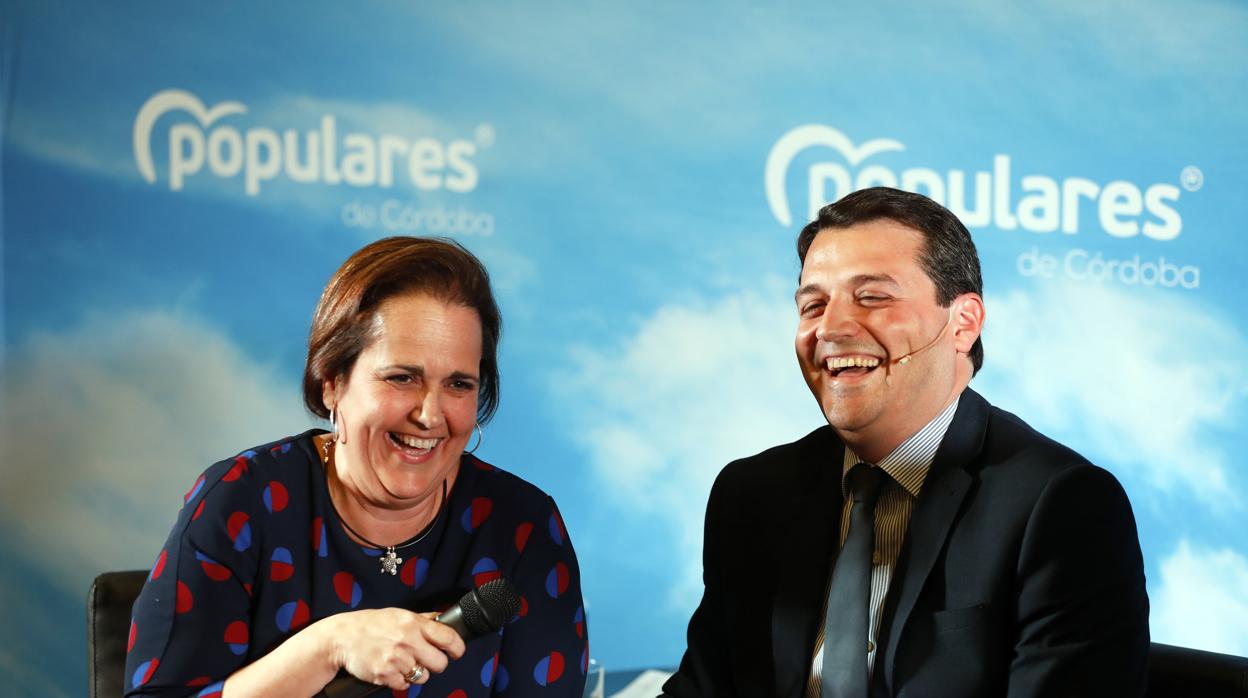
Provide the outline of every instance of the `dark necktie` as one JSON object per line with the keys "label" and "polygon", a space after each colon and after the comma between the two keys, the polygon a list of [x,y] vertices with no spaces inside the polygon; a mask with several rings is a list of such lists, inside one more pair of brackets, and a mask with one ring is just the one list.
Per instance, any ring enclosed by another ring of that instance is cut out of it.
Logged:
{"label": "dark necktie", "polygon": [[857,463],[849,473],[850,495],[853,501],[847,537],[836,560],[829,588],[825,621],[821,681],[821,698],[866,698],[868,694],[867,658],[869,633],[869,606],[874,530],[874,510],[883,472],[867,463]]}

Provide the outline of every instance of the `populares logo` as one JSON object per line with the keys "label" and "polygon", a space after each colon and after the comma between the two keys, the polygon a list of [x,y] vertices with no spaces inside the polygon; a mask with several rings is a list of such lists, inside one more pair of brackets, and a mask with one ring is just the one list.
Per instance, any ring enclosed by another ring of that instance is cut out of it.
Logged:
{"label": "populares logo", "polygon": [[[787,227],[793,223],[786,187],[790,166],[799,154],[812,147],[826,147],[840,154],[844,160],[813,163],[807,172],[808,219],[814,219],[819,208],[851,192],[874,186],[886,186],[923,193],[947,207],[971,228],[993,225],[1002,230],[1021,229],[1038,233],[1061,231],[1066,234],[1078,234],[1082,209],[1094,207],[1100,227],[1111,236],[1127,239],[1141,234],[1155,240],[1172,240],[1182,232],[1182,217],[1174,207],[1181,195],[1180,187],[1160,182],[1143,188],[1131,182],[1119,180],[1099,184],[1085,178],[1071,177],[1059,181],[1049,176],[1032,174],[1019,178],[1016,193],[1010,155],[995,154],[990,171],[968,172],[954,169],[943,173],[922,166],[898,170],[881,164],[863,164],[878,154],[905,151],[905,146],[896,140],[880,138],[856,146],[843,133],[827,125],[811,124],[791,129],[774,144],[765,163],[764,184],[767,201],[776,221]],[[1204,182],[1197,167],[1184,168],[1179,180],[1185,190],[1196,191]]]}
{"label": "populares logo", "polygon": [[262,183],[282,176],[294,182],[390,188],[403,176],[417,189],[470,192],[478,185],[479,173],[473,159],[479,148],[493,143],[493,129],[488,123],[478,126],[475,140],[458,139],[445,141],[430,137],[412,139],[397,135],[353,132],[338,136],[336,116],[323,113],[316,129],[303,131],[259,126],[242,130],[223,121],[248,112],[246,105],[236,101],[224,101],[208,109],[197,96],[183,89],[166,89],[150,97],[139,110],[133,126],[133,150],[140,176],[153,185],[158,179],[152,148],[152,133],[157,121],[167,114],[177,113],[187,118],[171,125],[168,132],[167,181],[171,191],[181,191],[187,180],[205,170],[220,179],[242,176],[246,195],[258,196]]}

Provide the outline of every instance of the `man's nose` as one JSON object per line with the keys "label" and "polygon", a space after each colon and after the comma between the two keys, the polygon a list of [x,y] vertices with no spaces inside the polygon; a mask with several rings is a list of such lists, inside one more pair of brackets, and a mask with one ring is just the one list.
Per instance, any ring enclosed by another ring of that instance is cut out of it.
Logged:
{"label": "man's nose", "polygon": [[854,309],[841,304],[829,302],[825,307],[816,328],[816,338],[822,341],[831,341],[857,335],[862,329],[858,316]]}

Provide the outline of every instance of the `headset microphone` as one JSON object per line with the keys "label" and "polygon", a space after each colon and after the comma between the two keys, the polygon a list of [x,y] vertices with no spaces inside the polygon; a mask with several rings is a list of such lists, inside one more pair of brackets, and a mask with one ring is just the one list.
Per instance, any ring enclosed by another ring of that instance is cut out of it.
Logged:
{"label": "headset microphone", "polygon": [[904,365],[908,364],[912,357],[928,349],[933,346],[942,338],[952,321],[953,315],[953,309],[951,308],[946,322],[936,336],[930,341],[918,349],[911,352],[891,362],[897,365]]}

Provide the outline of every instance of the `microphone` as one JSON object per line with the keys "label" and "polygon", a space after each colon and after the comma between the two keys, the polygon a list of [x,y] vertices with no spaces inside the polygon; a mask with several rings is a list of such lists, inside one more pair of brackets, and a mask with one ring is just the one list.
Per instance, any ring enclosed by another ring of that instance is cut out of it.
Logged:
{"label": "microphone", "polygon": [[941,339],[951,323],[953,315],[952,307],[946,322],[937,335],[930,341],[918,349],[911,352],[891,362],[896,365],[903,365],[908,364],[912,357],[928,349],[936,344]]}
{"label": "microphone", "polygon": [[[507,579],[498,578],[469,591],[455,604],[434,619],[454,629],[465,642],[495,632],[519,612],[521,605],[520,595]],[[367,683],[343,671],[322,689],[318,697],[331,698],[362,698],[380,690],[389,690],[382,686]]]}
{"label": "microphone", "polygon": [[497,631],[502,626],[519,612],[521,605],[520,595],[506,579],[498,578],[468,592],[454,605],[436,617],[437,621],[447,625],[453,629],[466,641]]}

